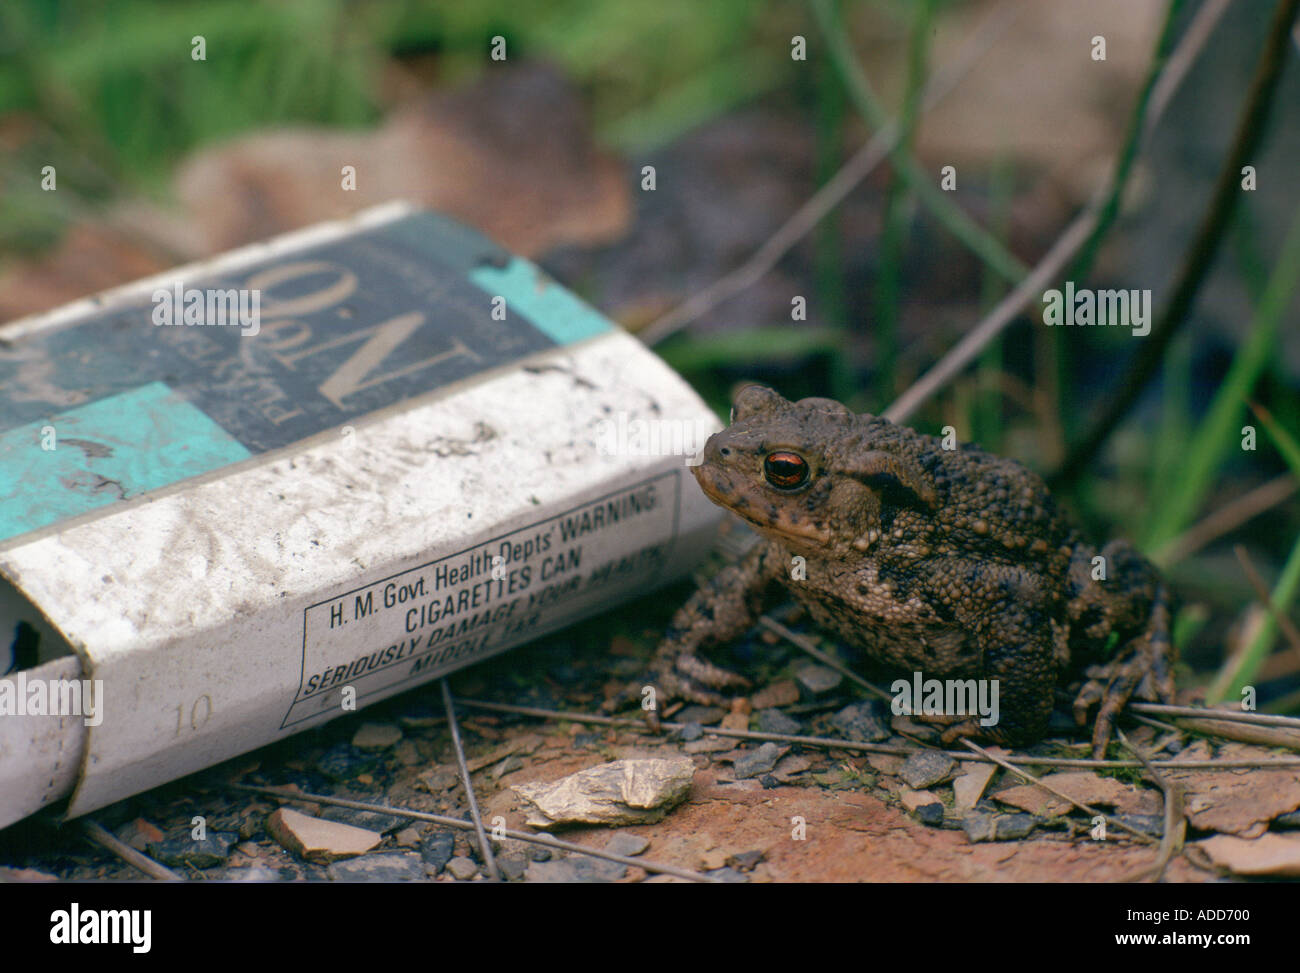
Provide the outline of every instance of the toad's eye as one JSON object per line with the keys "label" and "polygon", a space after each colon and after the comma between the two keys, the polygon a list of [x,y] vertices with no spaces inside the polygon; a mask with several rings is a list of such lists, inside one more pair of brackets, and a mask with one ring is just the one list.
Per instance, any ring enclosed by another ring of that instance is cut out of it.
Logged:
{"label": "toad's eye", "polygon": [[807,462],[796,453],[785,451],[770,453],[765,459],[763,465],[764,477],[770,485],[782,490],[793,490],[805,484],[809,477],[809,468]]}

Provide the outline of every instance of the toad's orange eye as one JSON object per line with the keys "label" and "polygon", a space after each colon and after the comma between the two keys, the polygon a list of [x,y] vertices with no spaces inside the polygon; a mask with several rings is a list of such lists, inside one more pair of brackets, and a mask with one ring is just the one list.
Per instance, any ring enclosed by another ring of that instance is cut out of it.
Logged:
{"label": "toad's orange eye", "polygon": [[780,451],[769,454],[764,460],[763,469],[765,478],[770,485],[783,490],[794,490],[807,482],[809,475],[809,466],[803,458],[793,452]]}

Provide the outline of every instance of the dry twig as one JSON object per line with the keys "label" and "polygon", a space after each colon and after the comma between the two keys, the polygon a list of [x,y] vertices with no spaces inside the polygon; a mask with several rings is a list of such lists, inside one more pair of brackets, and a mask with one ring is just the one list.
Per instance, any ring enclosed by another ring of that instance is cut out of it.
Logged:
{"label": "dry twig", "polygon": [[90,819],[83,819],[81,823],[83,834],[90,840],[106,849],[153,879],[164,881],[184,881],[182,876],[126,844],[96,822]]}
{"label": "dry twig", "polygon": [[1154,881],[1159,881],[1173,856],[1182,849],[1186,831],[1186,822],[1184,811],[1183,788],[1158,771],[1141,751],[1131,743],[1121,729],[1116,726],[1116,733],[1121,743],[1141,761],[1149,777],[1160,787],[1163,794],[1164,814],[1163,831],[1156,859],[1152,866],[1140,871],[1134,878],[1149,878]]}
{"label": "dry twig", "polygon": [[441,681],[441,690],[444,707],[456,755],[460,774],[482,858],[489,878],[494,881],[500,881],[500,875],[482,822],[455,715],[453,701],[447,681],[444,677]]}

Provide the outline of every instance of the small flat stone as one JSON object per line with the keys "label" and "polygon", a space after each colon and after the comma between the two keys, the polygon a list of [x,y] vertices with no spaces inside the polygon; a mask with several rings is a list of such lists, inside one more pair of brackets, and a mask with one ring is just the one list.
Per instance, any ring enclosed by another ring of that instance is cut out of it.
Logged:
{"label": "small flat stone", "polygon": [[439,766],[426,771],[420,774],[418,779],[431,794],[440,794],[455,787],[459,782],[459,776],[457,770],[453,768]]}
{"label": "small flat stone", "polygon": [[1042,785],[1027,784],[1002,788],[994,796],[997,801],[1011,806],[1018,810],[1044,818],[1056,817],[1071,812],[1072,802],[1048,790],[1049,787],[1080,803],[1096,807],[1114,807],[1117,811],[1142,814],[1158,813],[1163,803],[1154,791],[1139,788],[1112,778],[1085,771],[1067,771],[1048,774],[1042,778]]}
{"label": "small flat stone", "polygon": [[731,712],[724,717],[720,724],[723,729],[734,730],[748,730],[749,726],[749,718],[748,714],[737,712]]}
{"label": "small flat stone", "polygon": [[495,779],[499,779],[504,776],[520,769],[524,766],[522,758],[518,755],[510,755],[498,764],[492,770],[492,775]]}
{"label": "small flat stone", "polygon": [[367,855],[333,863],[326,869],[330,880],[340,882],[379,882],[422,881],[425,877],[425,866],[419,854],[412,852],[394,852]]}
{"label": "small flat stone", "polygon": [[420,846],[420,854],[424,862],[432,871],[435,875],[442,871],[453,856],[454,852],[454,835],[448,831],[439,831],[425,837]]}
{"label": "small flat stone", "polygon": [[750,880],[745,874],[730,867],[724,867],[716,869],[710,870],[704,873],[716,881],[728,884],[741,884],[746,883]]}
{"label": "small flat stone", "polygon": [[578,883],[586,880],[579,874],[572,861],[566,859],[538,862],[534,861],[527,868],[525,877],[528,882],[553,883]]}
{"label": "small flat stone", "polygon": [[995,815],[977,812],[972,812],[962,819],[962,829],[966,834],[969,841],[973,843],[985,842],[994,840],[996,832]]}
{"label": "small flat stone", "polygon": [[921,823],[931,827],[940,827],[944,822],[945,812],[944,805],[940,802],[921,805],[916,811],[916,817]]}
{"label": "small flat stone", "polygon": [[397,845],[403,848],[414,849],[419,847],[420,841],[420,834],[417,828],[413,827],[407,827],[397,832],[394,838]]}
{"label": "small flat stone", "polygon": [[783,748],[770,741],[753,750],[748,751],[737,757],[734,764],[735,775],[737,779],[742,779],[758,777],[768,773],[772,770],[783,752]]}
{"label": "small flat stone", "polygon": [[609,825],[651,823],[659,821],[686,798],[690,790],[695,770],[694,762],[686,755],[667,758],[625,758],[587,768],[555,781],[512,785],[511,789],[521,798],[527,813],[526,822],[533,827],[548,828],[580,823]]}
{"label": "small flat stone", "polygon": [[[510,738],[503,744],[467,760],[467,767],[471,774],[483,769],[497,764],[515,754],[528,754],[533,752],[545,741],[541,734],[528,734]],[[599,733],[584,734],[580,733],[573,736],[573,744],[578,746],[597,745],[604,739]],[[591,737],[580,741],[580,737]]]}
{"label": "small flat stone", "polygon": [[1293,834],[1267,832],[1253,838],[1246,838],[1238,835],[1220,834],[1195,843],[1216,866],[1225,867],[1237,875],[1276,878],[1300,877],[1300,838]]}
{"label": "small flat stone", "polygon": [[237,833],[208,831],[203,841],[195,841],[188,831],[166,837],[160,842],[148,842],[145,849],[149,855],[167,865],[177,867],[187,865],[201,869],[216,867],[224,863],[240,839]]}
{"label": "small flat stone", "polygon": [[522,881],[528,867],[528,860],[521,856],[504,856],[497,859],[498,868],[502,877],[507,881]]}
{"label": "small flat stone", "polygon": [[273,838],[287,850],[301,858],[313,861],[324,862],[360,855],[371,850],[382,841],[382,834],[343,823],[316,818],[288,808],[281,808],[271,814],[267,821],[267,829]]}
{"label": "small flat stone", "polygon": [[677,722],[686,723],[697,723],[703,726],[716,725],[726,716],[728,711],[720,707],[715,707],[699,705],[689,705],[675,714],[674,718]]}
{"label": "small flat stone", "polygon": [[954,778],[952,785],[954,792],[954,810],[960,815],[964,815],[976,806],[997,769],[996,765],[989,763],[963,762],[960,767],[966,772]]}
{"label": "small flat stone", "polygon": [[679,731],[679,736],[683,741],[688,742],[698,740],[702,737],[704,733],[702,725],[697,722],[690,722],[683,725]]}
{"label": "small flat stone", "polygon": [[354,747],[364,751],[381,751],[394,746],[401,741],[403,736],[402,731],[397,725],[388,723],[363,723],[356,731],[351,742]]}
{"label": "small flat stone", "polygon": [[650,844],[649,839],[642,836],[626,832],[619,832],[611,837],[605,846],[605,851],[626,857],[631,857],[643,853]]}
{"label": "small flat stone", "polygon": [[877,700],[863,700],[844,707],[829,722],[847,738],[859,742],[877,742],[887,739],[891,734],[888,715],[884,704]]}
{"label": "small flat stone", "polygon": [[956,763],[953,758],[939,751],[925,750],[910,755],[904,762],[899,771],[899,776],[907,785],[915,790],[921,790],[932,786],[943,780],[950,774]]}
{"label": "small flat stone", "polygon": [[842,675],[835,670],[828,667],[816,664],[805,664],[796,671],[796,678],[799,684],[810,694],[814,696],[823,695],[836,689],[843,681]]}
{"label": "small flat stone", "polygon": [[1159,837],[1163,834],[1164,820],[1163,815],[1157,814],[1143,814],[1122,813],[1109,816],[1110,822],[1123,824],[1154,837]]}
{"label": "small flat stone", "polygon": [[478,865],[469,858],[461,856],[457,856],[450,859],[446,866],[446,871],[459,881],[468,881],[478,874]]}
{"label": "small flat stone", "polygon": [[997,816],[995,826],[996,840],[1018,840],[1026,837],[1040,824],[1040,819],[1030,814],[1007,814]]}
{"label": "small flat stone", "polygon": [[727,860],[727,865],[740,871],[745,872],[752,870],[765,856],[765,852],[760,849],[730,855]]}
{"label": "small flat stone", "polygon": [[700,856],[700,868],[705,871],[710,871],[719,869],[725,867],[728,858],[730,853],[724,849],[715,847],[707,850]]}
{"label": "small flat stone", "polygon": [[778,761],[773,770],[773,776],[780,782],[785,782],[808,770],[812,767],[812,760],[804,754],[789,754]]}
{"label": "small flat stone", "polygon": [[547,862],[551,860],[553,856],[552,850],[544,846],[536,845],[532,845],[527,852],[528,857],[531,862],[540,863]]}
{"label": "small flat stone", "polygon": [[627,865],[602,859],[583,856],[575,856],[573,860],[574,868],[582,881],[595,882],[614,882],[623,877],[627,871]]}
{"label": "small flat stone", "polygon": [[760,709],[757,715],[757,721],[758,729],[763,732],[793,735],[801,733],[802,725],[796,720],[777,709]]}
{"label": "small flat stone", "polygon": [[937,796],[928,791],[921,791],[906,787],[902,787],[899,793],[901,803],[910,811],[915,812],[922,807],[928,805],[939,804],[942,808],[942,804]]}
{"label": "small flat stone", "polygon": [[751,701],[754,709],[758,710],[791,705],[799,701],[799,688],[794,680],[784,679],[771,683],[753,695]]}

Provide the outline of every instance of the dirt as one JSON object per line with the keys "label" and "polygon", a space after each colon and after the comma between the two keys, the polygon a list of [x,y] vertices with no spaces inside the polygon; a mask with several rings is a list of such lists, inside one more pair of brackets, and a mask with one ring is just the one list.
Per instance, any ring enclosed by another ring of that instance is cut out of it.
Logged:
{"label": "dirt", "polygon": [[[745,861],[747,880],[785,882],[1121,881],[1153,863],[1156,851],[1121,840],[1091,841],[1083,821],[1072,838],[1064,826],[1021,840],[973,844],[962,830],[924,826],[901,808],[897,778],[875,770],[861,754],[796,747],[809,768],[776,787],[775,779],[735,781],[727,752],[694,754],[697,768],[689,798],[659,823],[622,829],[650,840],[641,860],[703,872],[726,867],[729,861]],[[464,816],[465,808],[446,725],[440,720],[436,686],[415,691],[91,815],[127,839],[139,817],[169,836],[185,835],[198,814],[211,830],[239,833],[240,841],[223,866],[207,868],[172,865],[189,878],[212,880],[240,878],[256,865],[282,880],[325,880],[325,868],[297,860],[274,841],[265,824],[278,802],[227,788],[234,782],[297,787],[308,793],[347,795],[428,812]],[[683,742],[675,736],[498,715],[463,706],[458,710],[478,800],[489,828],[499,814],[508,827],[524,830],[524,812],[511,784],[551,781],[612,758],[682,753]],[[452,678],[458,696],[591,711],[611,671],[635,667],[635,656],[610,619],[599,619],[510,654],[510,664],[483,665]],[[31,821],[0,835],[0,863],[72,879],[135,879],[140,873],[78,836],[75,824],[56,831]],[[402,740],[377,752],[353,747],[349,741],[365,722],[401,726]],[[414,837],[403,830],[410,824],[421,842],[442,829],[435,825],[406,821],[389,829],[374,855],[398,851]],[[556,837],[587,847],[603,848],[616,829],[592,827],[564,829]],[[1202,881],[1215,877],[1176,858],[1165,875],[1170,881]],[[341,753],[353,762],[352,772],[333,780],[321,772],[328,756]],[[477,857],[468,836],[454,836],[456,854]],[[617,640],[625,656],[600,650]],[[327,813],[322,806],[295,805],[308,813]],[[647,879],[650,869],[623,880]]]}

